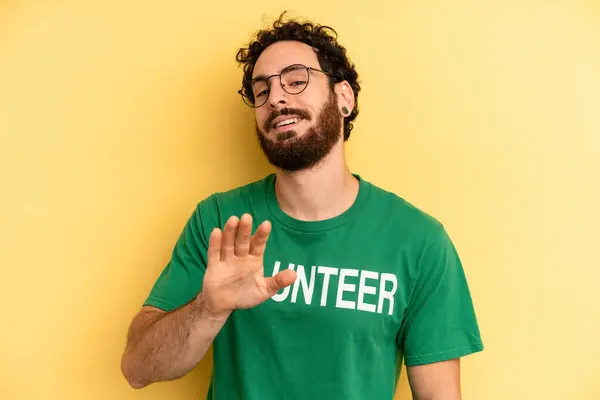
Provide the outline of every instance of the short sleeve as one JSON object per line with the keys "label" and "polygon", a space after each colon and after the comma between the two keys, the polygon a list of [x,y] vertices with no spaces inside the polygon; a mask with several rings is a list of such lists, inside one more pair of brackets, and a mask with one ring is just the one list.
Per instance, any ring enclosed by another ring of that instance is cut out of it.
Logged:
{"label": "short sleeve", "polygon": [[483,345],[470,292],[463,267],[456,249],[443,226],[438,225],[436,229],[426,240],[418,261],[417,279],[404,315],[398,338],[398,342],[406,367],[432,363],[465,356],[483,350]]}
{"label": "short sleeve", "polygon": [[170,259],[158,278],[144,304],[156,307],[166,311],[171,311],[186,304],[196,296],[201,289],[207,263],[208,239],[213,228],[217,226],[218,220],[212,197],[199,203],[187,221],[175,245]]}

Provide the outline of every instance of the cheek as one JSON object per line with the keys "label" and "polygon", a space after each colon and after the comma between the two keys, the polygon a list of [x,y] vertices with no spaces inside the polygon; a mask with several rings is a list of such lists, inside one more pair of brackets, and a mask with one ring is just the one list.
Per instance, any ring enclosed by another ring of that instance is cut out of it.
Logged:
{"label": "cheek", "polygon": [[313,118],[313,123],[315,117],[318,116],[319,112],[324,106],[327,102],[328,98],[322,91],[312,90],[314,91],[309,91],[310,87],[298,96],[297,107],[307,111],[311,114]]}
{"label": "cheek", "polygon": [[257,124],[261,129],[262,131],[265,122],[268,117],[268,114],[261,109],[257,109],[255,112],[255,120]]}

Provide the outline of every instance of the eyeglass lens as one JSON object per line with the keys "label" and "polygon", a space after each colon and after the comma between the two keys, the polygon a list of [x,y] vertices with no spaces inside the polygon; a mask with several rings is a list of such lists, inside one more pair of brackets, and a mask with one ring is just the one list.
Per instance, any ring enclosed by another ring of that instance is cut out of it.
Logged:
{"label": "eyeglass lens", "polygon": [[[308,69],[302,65],[292,65],[285,69],[280,75],[281,85],[286,92],[290,94],[298,94],[304,90],[308,84],[309,76]],[[254,104],[248,104],[257,107],[258,107],[264,104],[267,100],[272,82],[272,77],[271,79],[271,83],[262,78],[252,83],[252,91],[254,99]]]}

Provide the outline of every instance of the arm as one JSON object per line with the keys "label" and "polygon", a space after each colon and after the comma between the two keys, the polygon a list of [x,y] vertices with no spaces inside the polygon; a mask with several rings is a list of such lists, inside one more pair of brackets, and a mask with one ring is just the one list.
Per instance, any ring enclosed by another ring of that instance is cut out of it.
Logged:
{"label": "arm", "polygon": [[460,369],[461,358],[484,349],[465,274],[457,252],[445,230],[440,226],[437,230],[431,232],[420,255],[413,292],[406,310],[400,333],[399,346],[403,354],[410,386],[415,400],[461,400]]}
{"label": "arm", "polygon": [[414,400],[461,400],[460,381],[460,358],[456,358],[451,360],[417,366],[407,367],[407,373],[409,382]]}
{"label": "arm", "polygon": [[135,388],[141,388],[155,381],[170,380],[184,376],[203,358],[214,339],[225,323],[231,312],[216,314],[208,311],[202,292],[196,298],[186,305],[170,313],[165,312],[153,307],[143,307],[133,320],[128,333],[127,344],[122,360],[121,368],[124,375],[131,386]]}
{"label": "arm", "polygon": [[133,320],[130,327],[125,351],[122,360],[122,372],[132,387],[141,388],[153,382],[178,378],[188,373],[203,357],[233,311],[237,309],[251,308],[265,301],[294,282],[296,276],[294,271],[288,269],[268,278],[264,277],[263,257],[271,226],[268,221],[263,222],[257,229],[255,234],[251,237],[252,217],[246,213],[241,220],[236,217],[231,217],[226,224],[223,231],[215,227],[211,233],[207,252],[207,265],[200,293],[185,305],[168,313],[153,307],[144,307]]}

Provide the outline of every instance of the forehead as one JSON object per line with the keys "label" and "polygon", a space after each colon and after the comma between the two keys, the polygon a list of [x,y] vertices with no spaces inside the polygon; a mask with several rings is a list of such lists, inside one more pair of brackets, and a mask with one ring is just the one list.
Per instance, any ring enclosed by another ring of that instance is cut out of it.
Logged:
{"label": "forehead", "polygon": [[253,78],[259,75],[266,75],[278,73],[284,68],[292,64],[303,64],[307,66],[319,67],[319,63],[315,52],[312,47],[304,43],[296,41],[280,41],[268,46],[259,57],[254,67],[252,76]]}

